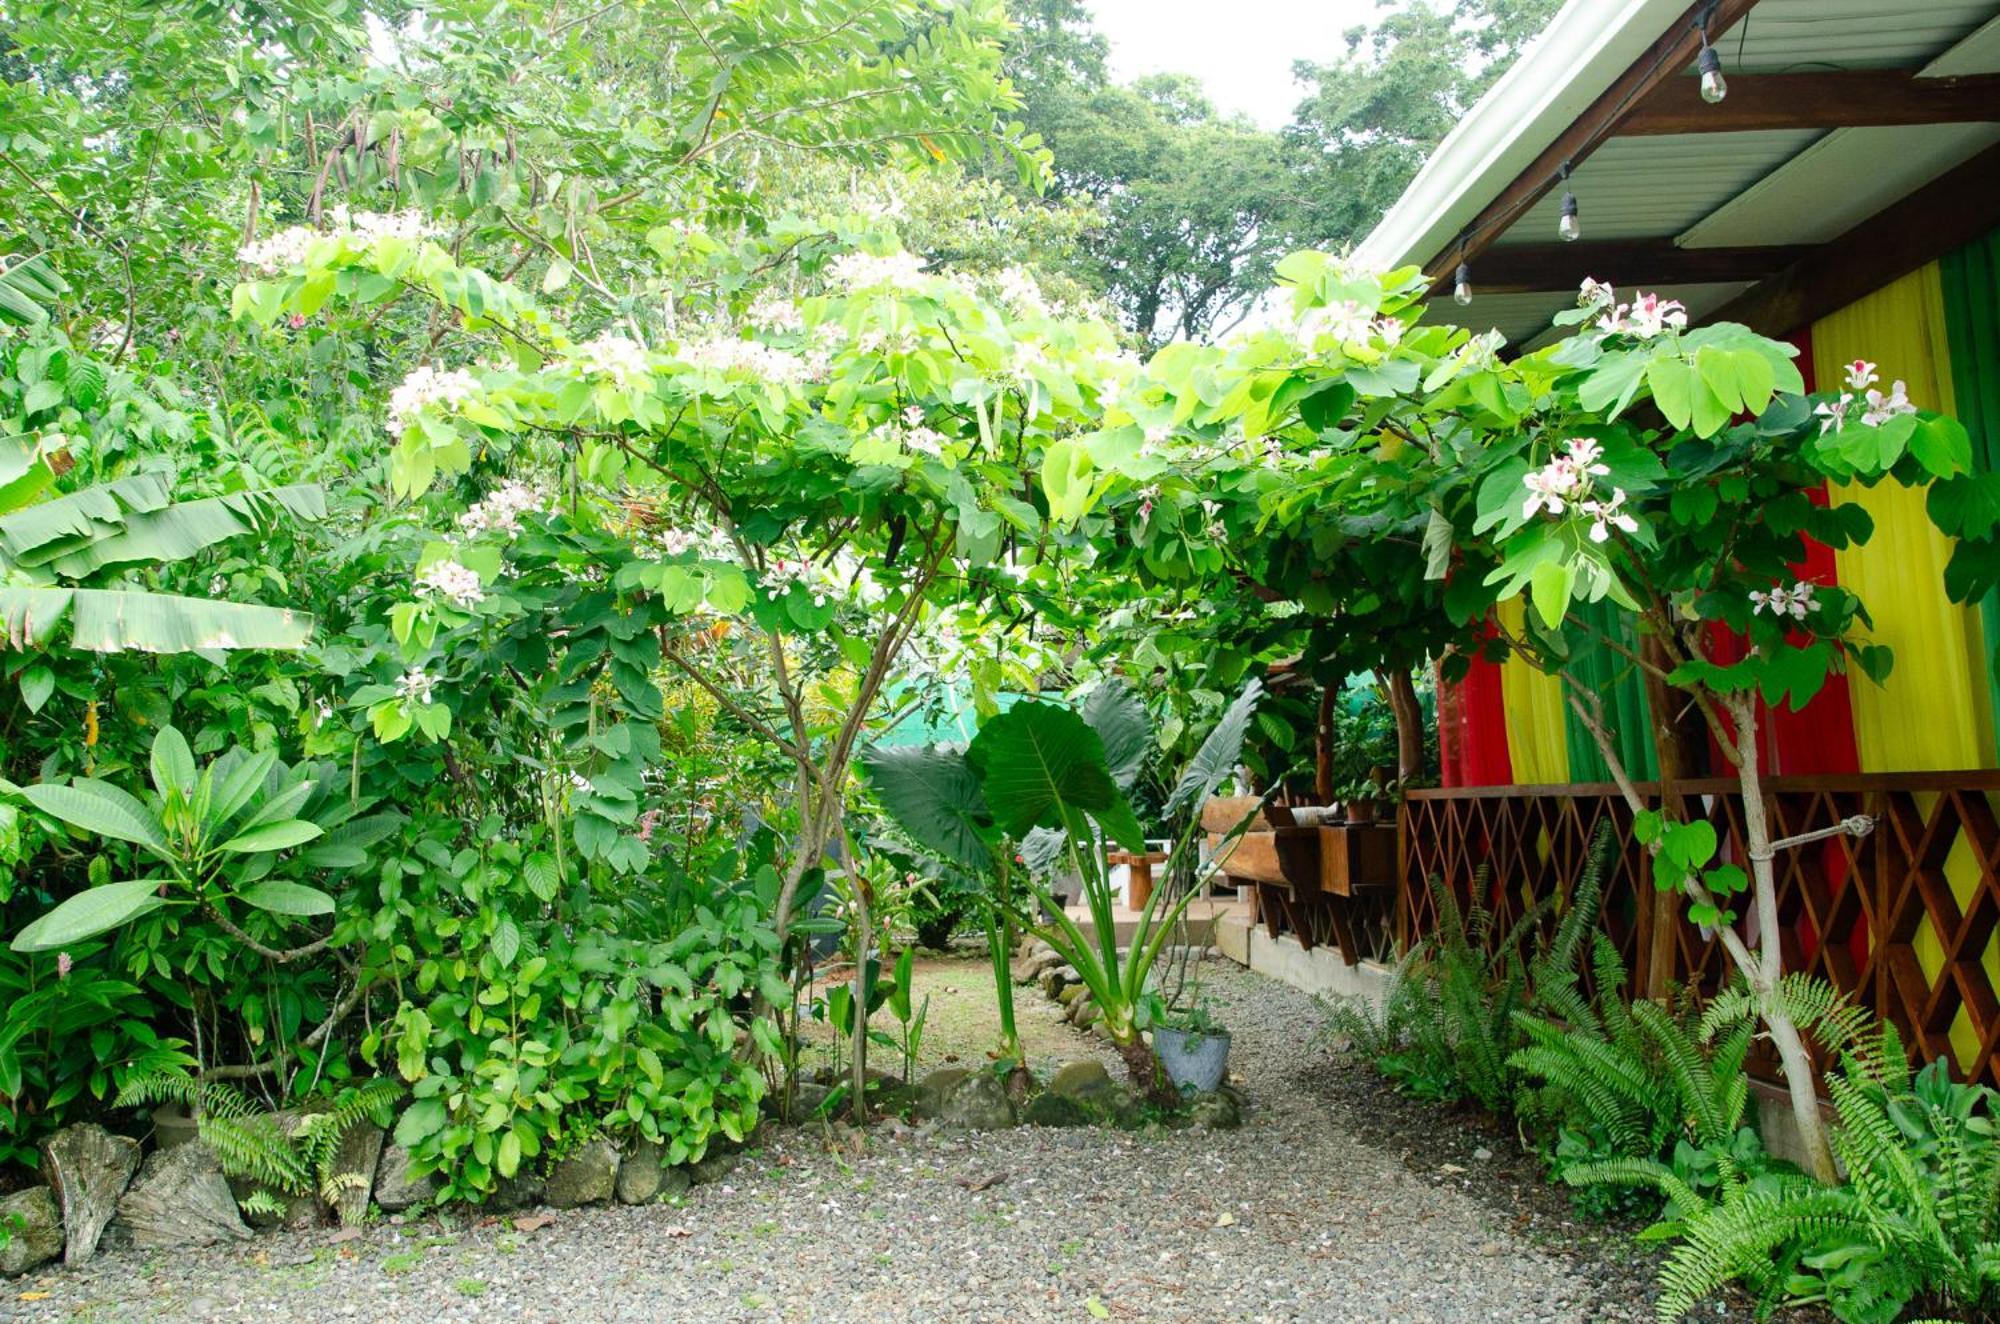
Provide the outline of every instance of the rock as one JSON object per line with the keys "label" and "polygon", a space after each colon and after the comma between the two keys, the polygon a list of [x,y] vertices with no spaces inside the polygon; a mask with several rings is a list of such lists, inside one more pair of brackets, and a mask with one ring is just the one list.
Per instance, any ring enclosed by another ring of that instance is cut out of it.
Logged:
{"label": "rock", "polygon": [[[321,1203],[315,1191],[296,1193],[263,1184],[252,1178],[237,1175],[226,1178],[240,1215],[251,1227],[261,1230],[281,1228],[294,1231],[316,1228],[324,1221]],[[290,1138],[296,1130],[302,1114],[296,1110],[279,1110],[244,1124],[269,1127],[282,1137]],[[163,1151],[190,1142],[190,1138],[178,1134],[178,1124],[163,1116],[164,1109],[154,1114],[157,1150]],[[278,1210],[255,1212],[242,1209],[243,1203],[261,1195],[278,1204]]]}
{"label": "rock", "polygon": [[1078,1001],[1089,996],[1086,986],[1079,984],[1065,985],[1055,999],[1065,1007],[1070,1007]]}
{"label": "rock", "polygon": [[524,1166],[511,1178],[502,1178],[485,1204],[486,1210],[503,1213],[532,1208],[544,1203],[545,1181],[539,1174]]}
{"label": "rock", "polygon": [[1066,984],[1071,981],[1065,979],[1061,968],[1049,968],[1041,972],[1037,977],[1037,982],[1045,996],[1052,999],[1057,997]]}
{"label": "rock", "polygon": [[1072,1006],[1069,1020],[1079,1028],[1088,1028],[1103,1018],[1101,1010],[1092,1000],[1080,1000]]}
{"label": "rock", "polygon": [[1197,1094],[1190,1106],[1188,1115],[1190,1124],[1207,1130],[1233,1130],[1241,1126],[1240,1110],[1234,1098],[1226,1092],[1217,1091]]}
{"label": "rock", "polygon": [[149,1155],[135,1180],[120,1200],[114,1224],[120,1237],[139,1250],[168,1250],[212,1245],[227,1240],[247,1239],[253,1234],[241,1219],[234,1197],[213,1150],[198,1140]]}
{"label": "rock", "polygon": [[411,1171],[412,1157],[409,1150],[400,1144],[389,1142],[383,1146],[375,1175],[374,1200],[386,1212],[399,1212],[435,1199],[442,1186],[436,1174],[413,1175]]}
{"label": "rock", "polygon": [[1112,1036],[1109,1023],[1094,1015],[1089,1021],[1082,1023],[1087,1024],[1092,1033],[1108,1043],[1112,1041]]}
{"label": "rock", "polygon": [[692,1184],[701,1185],[720,1182],[734,1172],[741,1162],[741,1155],[735,1152],[711,1152],[702,1159],[688,1166],[688,1174]]}
{"label": "rock", "polygon": [[1490,1160],[1493,1156],[1492,1151],[1488,1148],[1482,1146],[1475,1149],[1472,1156],[1476,1161],[1485,1161]]}
{"label": "rock", "polygon": [[1031,1098],[1020,1114],[1021,1123],[1026,1125],[1053,1127],[1076,1127],[1089,1125],[1092,1119],[1089,1108],[1077,1098],[1049,1090]]}
{"label": "rock", "polygon": [[662,1170],[659,1192],[655,1195],[658,1201],[671,1201],[676,1200],[687,1192],[693,1184],[690,1170],[685,1167],[673,1167]]}
{"label": "rock", "polygon": [[48,1179],[60,1206],[65,1233],[65,1263],[74,1266],[86,1261],[94,1254],[103,1231],[116,1213],[119,1200],[140,1164],[140,1147],[136,1141],[111,1134],[95,1124],[84,1124],[62,1129],[42,1145],[42,1173]]}
{"label": "rock", "polygon": [[920,1098],[917,1111],[924,1117],[937,1117],[941,1114],[950,1095],[970,1074],[967,1068],[947,1066],[930,1072],[919,1083]]}
{"label": "rock", "polygon": [[[323,1222],[323,1206],[315,1193],[295,1194],[265,1186],[251,1179],[240,1177],[227,1177],[227,1182],[238,1205],[239,1214],[252,1229],[299,1231],[320,1226]],[[245,1202],[260,1194],[267,1195],[280,1206],[275,1212],[247,1210],[242,1207]]]}
{"label": "rock", "polygon": [[15,1277],[52,1259],[63,1250],[64,1236],[61,1212],[54,1195],[47,1186],[35,1186],[0,1199],[0,1225],[12,1235],[0,1247],[0,1277]]}
{"label": "rock", "polygon": [[802,1122],[815,1116],[831,1095],[830,1087],[808,1081],[801,1081],[796,1086],[791,1120],[795,1123]]}
{"label": "rock", "polygon": [[545,1201],[554,1208],[565,1209],[609,1202],[616,1192],[620,1162],[618,1150],[609,1139],[597,1138],[583,1143],[551,1167],[545,1185]]}
{"label": "rock", "polygon": [[1015,1125],[1015,1110],[1004,1083],[989,1073],[968,1075],[953,1088],[938,1116],[943,1128],[954,1130],[980,1130],[1003,1129]]}
{"label": "rock", "polygon": [[1049,1093],[1077,1100],[1093,1100],[1117,1093],[1117,1086],[1102,1063],[1095,1060],[1069,1062],[1061,1067],[1051,1079],[1047,1088]]}
{"label": "rock", "polygon": [[618,1166],[614,1193],[621,1204],[634,1205],[649,1203],[657,1197],[662,1183],[663,1167],[663,1147],[660,1143],[639,1139],[629,1143]]}
{"label": "rock", "polygon": [[177,1102],[170,1102],[155,1108],[151,1115],[154,1126],[153,1143],[155,1148],[165,1149],[191,1142],[199,1137],[198,1123],[190,1116],[183,1105]]}
{"label": "rock", "polygon": [[1061,967],[1064,963],[1062,957],[1050,949],[1043,947],[1029,952],[1015,961],[1012,968],[1013,979],[1018,984],[1027,984],[1035,981],[1047,970]]}
{"label": "rock", "polygon": [[343,1226],[359,1226],[367,1216],[374,1176],[378,1170],[387,1132],[364,1118],[356,1122],[343,1133],[331,1163],[331,1178],[336,1191],[332,1204],[333,1211]]}

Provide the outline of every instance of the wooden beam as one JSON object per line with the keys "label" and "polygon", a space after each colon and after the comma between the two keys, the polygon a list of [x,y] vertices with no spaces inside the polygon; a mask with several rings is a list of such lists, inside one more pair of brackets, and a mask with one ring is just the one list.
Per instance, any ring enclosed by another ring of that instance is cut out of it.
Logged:
{"label": "wooden beam", "polygon": [[1619,136],[1909,125],[2000,121],[2000,74],[1921,78],[1906,70],[1837,70],[1788,73],[1729,75],[1727,99],[1713,106],[1701,100],[1697,78],[1676,76],[1661,83],[1638,102],[1618,126]]}
{"label": "wooden beam", "polygon": [[[1479,294],[1576,290],[1585,277],[1594,277],[1622,288],[1634,285],[1651,286],[1762,280],[1783,270],[1811,251],[1805,246],[1682,248],[1667,240],[1649,239],[1497,246],[1484,253],[1473,268],[1473,285]],[[1445,278],[1433,286],[1433,298],[1450,293],[1450,280]]]}
{"label": "wooden beam", "polygon": [[1766,335],[1782,336],[1852,302],[1949,251],[1982,236],[2000,224],[2000,145],[1995,145],[1929,183],[1748,291],[1703,320],[1740,322]]}
{"label": "wooden beam", "polygon": [[1632,108],[1665,82],[1678,77],[1694,62],[1700,48],[1700,19],[1709,15],[1709,31],[1719,35],[1732,29],[1754,6],[1757,0],[1696,0],[1544,151],[1462,229],[1463,243],[1455,239],[1425,265],[1434,280],[1450,275],[1463,254],[1465,259],[1477,258],[1520,216],[1554,185],[1564,164],[1578,164],[1605,139],[1613,135]]}

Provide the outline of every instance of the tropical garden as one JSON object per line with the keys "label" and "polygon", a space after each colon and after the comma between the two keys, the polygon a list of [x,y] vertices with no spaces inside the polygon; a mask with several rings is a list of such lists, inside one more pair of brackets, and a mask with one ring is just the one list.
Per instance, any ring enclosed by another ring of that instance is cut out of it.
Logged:
{"label": "tropical garden", "polygon": [[[1794,582],[1803,540],[1865,541],[1866,515],[1809,498],[1827,478],[1928,486],[1932,519],[1960,541],[1953,596],[1991,588],[2000,498],[1959,428],[1858,363],[1835,391],[1805,396],[1791,347],[1593,282],[1555,345],[1526,355],[1426,316],[1422,273],[1360,271],[1339,256],[1552,6],[1479,0],[1394,14],[1306,78],[1316,90],[1281,134],[1219,114],[1186,82],[1114,83],[1082,7],[1061,1],[787,0],[666,4],[7,1],[0,27],[0,612],[6,623],[0,801],[0,1243],[39,1238],[30,1195],[58,1214],[53,1248],[80,1265],[106,1231],[152,1249],[225,1225],[378,1217],[440,1211],[655,1199],[789,1126],[846,1147],[917,1118],[975,1110],[1160,1134],[1236,1108],[1163,1063],[1162,1045],[1220,1035],[1181,921],[1229,838],[1201,821],[1219,797],[1376,800],[1435,773],[1431,679],[1510,652],[1555,675],[1599,649],[1687,696],[1757,803],[1759,705],[1802,705],[1834,672],[1879,678],[1896,666],[1852,593]],[[1579,900],[1496,944],[1474,910],[1403,956],[1384,998],[1333,1017],[1338,1044],[1413,1094],[1506,1115],[1553,1176],[1667,1245],[1657,1310],[1672,1319],[1719,1291],[1871,1321],[2000,1309],[2000,1168],[1989,1092],[1910,1065],[1892,1033],[1781,965],[1770,834],[1751,813],[1748,868],[1718,861],[1713,831],[1651,810],[1631,793],[1659,877],[1726,946],[1734,983],[1715,999],[1636,1000]],[[1058,1106],[1016,1011],[1017,976],[1066,970],[1122,1075],[1085,1107]],[[948,1083],[919,1081],[927,1007],[914,956],[958,934],[992,1014]],[[1780,1062],[1803,1161],[1773,1159],[1746,1109],[1753,1042]],[[1163,885],[1122,935],[1108,856],[1164,842]],[[1598,696],[1571,682],[1569,696],[1631,791]],[[1751,644],[1733,662],[1710,654],[1711,622]]]}

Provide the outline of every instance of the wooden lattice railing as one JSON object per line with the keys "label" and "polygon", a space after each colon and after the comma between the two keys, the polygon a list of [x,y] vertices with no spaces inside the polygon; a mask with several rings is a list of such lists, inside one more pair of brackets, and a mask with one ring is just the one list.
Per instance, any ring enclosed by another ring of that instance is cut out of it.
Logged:
{"label": "wooden lattice railing", "polygon": [[[1781,854],[1776,864],[1785,969],[1819,974],[1896,1024],[1918,1060],[1945,1057],[1959,1075],[2000,1086],[2000,868],[2000,771],[1969,772],[1771,778],[1766,780],[1772,835],[1780,838],[1831,826],[1856,813],[1876,818],[1877,829],[1867,838],[1835,837]],[[1664,958],[1666,979],[1708,992],[1727,974],[1724,953],[1674,907],[1673,933],[1657,944],[1650,856],[1633,841],[1631,812],[1615,787],[1604,783],[1414,791],[1403,806],[1399,826],[1398,935],[1405,944],[1432,928],[1436,911],[1425,880],[1436,876],[1465,904],[1483,877],[1483,902],[1496,913],[1498,933],[1550,892],[1562,896],[1583,871],[1590,840],[1608,822],[1616,847],[1604,881],[1603,926],[1624,953],[1636,989],[1653,986],[1654,965]],[[1733,778],[1680,782],[1686,814],[1708,818],[1717,831],[1721,860],[1743,864],[1740,791]],[[1658,787],[1640,787],[1649,803],[1657,802]]]}

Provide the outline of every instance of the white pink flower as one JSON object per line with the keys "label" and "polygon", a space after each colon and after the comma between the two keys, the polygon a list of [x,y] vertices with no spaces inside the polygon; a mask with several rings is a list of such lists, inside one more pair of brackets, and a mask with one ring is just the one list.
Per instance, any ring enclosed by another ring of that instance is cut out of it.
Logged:
{"label": "white pink flower", "polygon": [[1850,390],[1861,391],[1875,384],[1879,380],[1876,363],[1858,359],[1847,365],[1845,372],[1847,386]]}
{"label": "white pink flower", "polygon": [[400,437],[410,421],[423,410],[438,406],[451,410],[480,391],[480,382],[464,370],[441,371],[429,365],[419,365],[390,393],[385,426],[391,434]]}
{"label": "white pink flower", "polygon": [[1753,615],[1765,611],[1775,617],[1791,616],[1795,620],[1803,621],[1819,605],[1814,596],[1815,586],[1805,581],[1797,581],[1789,591],[1783,585],[1776,585],[1768,591],[1754,590],[1749,593]]}
{"label": "white pink flower", "polygon": [[[1652,339],[1667,329],[1684,330],[1689,322],[1685,306],[1676,300],[1663,300],[1656,294],[1639,294],[1631,305],[1600,303],[1593,299],[1591,305],[1607,308],[1597,323],[1601,331],[1612,334],[1627,334],[1643,339]],[[1610,286],[1599,286],[1606,295],[1610,292]],[[1592,283],[1586,282],[1586,293]]]}
{"label": "white pink flower", "polygon": [[432,703],[432,694],[436,681],[420,667],[412,667],[397,681],[397,690],[404,700],[427,704]]}
{"label": "white pink flower", "polygon": [[1638,532],[1637,520],[1622,509],[1626,496],[1622,489],[1614,488],[1610,501],[1586,500],[1578,503],[1578,512],[1594,521],[1588,535],[1593,542],[1602,543],[1608,540],[1611,528],[1615,528],[1627,534]]}
{"label": "white pink flower", "polygon": [[627,337],[616,333],[605,333],[571,350],[571,360],[588,375],[607,377],[621,387],[629,387],[650,372],[650,359],[644,347]]}
{"label": "white pink flower", "polygon": [[1816,405],[1814,414],[1821,419],[1821,435],[1825,436],[1830,432],[1836,432],[1845,427],[1850,402],[1853,397],[1843,395]]}
{"label": "white pink flower", "polygon": [[482,601],[485,595],[478,572],[454,560],[444,559],[432,563],[416,575],[416,587],[420,596],[442,598],[463,609],[470,609]]}
{"label": "white pink flower", "polygon": [[883,256],[855,253],[841,255],[829,262],[828,275],[833,283],[849,291],[879,288],[906,290],[921,289],[926,278],[924,261],[904,251]]}
{"label": "white pink flower", "polygon": [[541,509],[542,498],[535,490],[518,481],[510,479],[459,517],[460,528],[465,534],[473,536],[492,531],[514,534],[520,531],[519,516]]}
{"label": "white pink flower", "polygon": [[761,380],[783,383],[799,383],[809,375],[806,360],[792,353],[766,345],[758,341],[731,336],[710,339],[682,344],[676,356],[691,366],[723,375],[745,374]]}
{"label": "white pink flower", "polygon": [[1868,407],[1863,413],[1860,421],[1866,426],[1880,426],[1898,416],[1917,412],[1917,407],[1908,398],[1905,381],[1898,379],[1893,384],[1891,392],[1887,396],[1872,388],[1866,391],[1865,398]]}
{"label": "white pink flower", "polygon": [[803,318],[795,301],[777,292],[766,292],[758,296],[748,308],[745,320],[755,329],[769,333],[791,333],[803,330]]}
{"label": "white pink flower", "polygon": [[1579,306],[1591,307],[1615,305],[1616,299],[1615,289],[1611,284],[1599,281],[1594,278],[1586,278],[1582,283],[1579,294]]}
{"label": "white pink flower", "polygon": [[[1540,510],[1546,509],[1551,515],[1560,515],[1573,502],[1580,500],[1590,488],[1593,478],[1609,474],[1609,468],[1601,463],[1602,447],[1593,438],[1573,438],[1565,443],[1566,453],[1554,456],[1539,470],[1528,473],[1523,480],[1530,494],[1523,507],[1523,518],[1531,518]],[[1621,491],[1612,508],[1624,498]]]}

